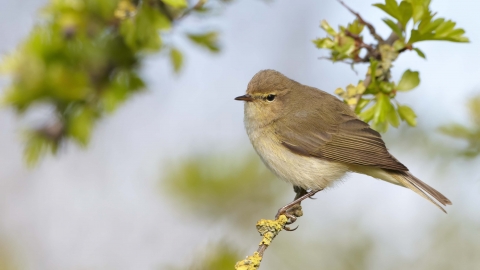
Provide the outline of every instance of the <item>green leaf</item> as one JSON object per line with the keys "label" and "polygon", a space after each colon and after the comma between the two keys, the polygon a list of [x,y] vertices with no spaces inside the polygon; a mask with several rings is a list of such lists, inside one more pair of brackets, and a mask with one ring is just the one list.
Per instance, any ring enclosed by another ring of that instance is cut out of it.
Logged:
{"label": "green leaf", "polygon": [[373,120],[375,125],[381,123],[385,122],[387,113],[389,109],[388,105],[390,102],[388,96],[382,93],[380,93],[376,95],[377,101],[375,112]]}
{"label": "green leaf", "polygon": [[69,135],[74,139],[82,146],[86,146],[90,138],[91,132],[92,131],[95,117],[94,118],[94,113],[91,109],[87,108],[81,108],[77,112],[73,114],[69,121],[67,130]]}
{"label": "green leaf", "polygon": [[362,112],[358,115],[360,119],[367,123],[373,119],[376,109],[377,105],[377,103],[366,110]]}
{"label": "green leaf", "polygon": [[403,39],[399,39],[395,41],[392,46],[393,46],[393,47],[397,52],[405,48],[406,46],[406,45]]}
{"label": "green leaf", "polygon": [[205,48],[206,48],[212,52],[218,52],[220,49],[218,43],[218,33],[216,32],[205,32],[207,33],[199,34],[189,34],[187,35],[190,40],[199,45]]}
{"label": "green leaf", "polygon": [[414,51],[421,57],[425,59],[426,59],[426,55],[418,48],[413,48]]}
{"label": "green leaf", "polygon": [[430,5],[430,0],[408,0],[408,1],[412,6],[412,16],[414,23],[415,24],[422,19],[425,18],[424,16],[427,11],[428,13],[429,3]]}
{"label": "green leaf", "polygon": [[162,30],[169,29],[171,24],[164,14],[153,8],[147,4],[142,4],[136,15],[132,18],[122,21],[120,27],[120,32],[128,46],[135,51],[140,50],[155,51],[161,49],[162,41],[158,31]]}
{"label": "green leaf", "polygon": [[174,8],[186,8],[188,5],[187,0],[163,0],[161,1],[168,5]]}
{"label": "green leaf", "polygon": [[172,48],[170,51],[170,60],[174,69],[174,71],[178,73],[180,70],[182,66],[183,62],[183,56],[181,52],[177,49],[176,48]]}
{"label": "green leaf", "polygon": [[397,36],[403,38],[403,32],[399,26],[396,23],[389,19],[383,19],[383,20],[391,29]]}
{"label": "green leaf", "polygon": [[434,36],[433,33],[423,33],[423,34],[417,30],[413,29],[411,31],[410,38],[408,42],[410,44],[412,44],[416,42],[427,40],[432,40]]}
{"label": "green leaf", "polygon": [[385,93],[387,94],[391,93],[394,88],[394,84],[392,82],[388,82],[382,81],[379,84],[380,90]]}
{"label": "green leaf", "polygon": [[358,35],[363,31],[364,27],[364,25],[360,23],[356,18],[351,24],[348,24],[347,29],[350,32],[356,35]]}
{"label": "green leaf", "polygon": [[400,20],[401,17],[399,7],[396,1],[394,0],[386,0],[385,3],[386,4],[379,4],[381,3],[375,4],[372,5],[374,6],[381,9],[388,14],[398,20]]}
{"label": "green leaf", "polygon": [[456,23],[450,20],[446,21],[444,18],[440,18],[433,21],[423,21],[418,25],[418,30],[412,28],[410,39],[408,43],[412,44],[415,42],[430,40],[448,41],[455,42],[469,42],[468,38],[464,36],[465,32],[462,28],[455,28]]}
{"label": "green leaf", "polygon": [[370,102],[372,100],[368,99],[360,98],[360,99],[356,107],[357,111],[359,112],[363,110]]}
{"label": "green leaf", "polygon": [[29,134],[28,137],[29,137],[26,145],[24,151],[24,157],[27,164],[30,167],[36,164],[42,155],[43,155],[47,152],[48,148],[48,144],[46,140],[41,135],[37,134]]}
{"label": "green leaf", "polygon": [[419,76],[419,72],[408,70],[406,70],[403,74],[401,79],[396,88],[397,91],[408,91],[413,89],[419,85],[420,81]]}
{"label": "green leaf", "polygon": [[320,26],[323,29],[330,35],[332,36],[336,36],[337,34],[337,32],[330,26],[326,20],[322,20]]}
{"label": "green leaf", "polygon": [[405,29],[408,22],[411,19],[412,15],[412,6],[410,3],[403,1],[400,3],[399,10],[400,18],[398,18],[399,22],[402,24],[403,28],[404,29]]}
{"label": "green leaf", "polygon": [[400,121],[396,110],[391,102],[389,102],[387,115],[387,119],[388,121],[392,126],[397,127],[400,125]]}
{"label": "green leaf", "polygon": [[398,105],[398,112],[402,120],[407,122],[410,126],[416,126],[417,123],[416,118],[417,117],[414,111],[408,106],[404,105],[400,105],[399,107]]}
{"label": "green leaf", "polygon": [[321,48],[329,49],[334,47],[335,45],[335,44],[331,38],[327,37],[328,38],[320,38],[313,40],[313,42],[317,48],[323,49]]}
{"label": "green leaf", "polygon": [[443,23],[444,23],[445,19],[441,18],[438,18],[432,21],[430,20],[431,21],[426,20],[425,23],[422,19],[422,21],[419,25],[418,30],[421,34],[429,33],[433,31]]}

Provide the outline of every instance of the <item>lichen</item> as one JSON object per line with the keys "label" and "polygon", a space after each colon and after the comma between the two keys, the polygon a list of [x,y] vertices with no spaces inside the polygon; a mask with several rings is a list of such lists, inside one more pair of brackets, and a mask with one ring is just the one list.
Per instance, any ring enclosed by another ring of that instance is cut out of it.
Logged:
{"label": "lichen", "polygon": [[260,245],[270,245],[271,242],[275,237],[284,227],[287,221],[287,217],[285,215],[281,215],[277,220],[267,220],[261,219],[263,220],[258,221],[256,226],[258,231],[263,237],[262,242],[261,240]]}
{"label": "lichen", "polygon": [[255,253],[251,256],[249,256],[245,259],[236,263],[235,268],[237,270],[257,270],[260,265],[262,258],[259,252],[253,252]]}
{"label": "lichen", "polygon": [[271,244],[271,242],[285,226],[288,220],[285,215],[280,215],[277,220],[263,220],[258,221],[256,226],[258,231],[263,238],[260,243],[258,251],[251,256],[249,256],[245,259],[236,263],[235,268],[237,270],[257,270],[260,266],[264,250]]}

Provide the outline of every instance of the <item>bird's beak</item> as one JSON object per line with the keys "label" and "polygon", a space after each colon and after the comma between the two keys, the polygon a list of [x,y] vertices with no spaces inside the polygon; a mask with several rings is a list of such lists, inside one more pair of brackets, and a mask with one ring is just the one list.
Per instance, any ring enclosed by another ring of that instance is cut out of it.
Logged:
{"label": "bird's beak", "polygon": [[244,101],[250,102],[254,100],[253,99],[250,95],[246,94],[246,95],[236,97],[235,100]]}

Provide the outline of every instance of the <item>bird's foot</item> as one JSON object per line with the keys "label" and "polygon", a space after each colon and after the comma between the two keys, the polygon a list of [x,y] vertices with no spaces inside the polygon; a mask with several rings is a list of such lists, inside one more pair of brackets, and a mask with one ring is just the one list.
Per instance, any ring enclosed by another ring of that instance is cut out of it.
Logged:
{"label": "bird's foot", "polygon": [[[297,218],[302,216],[303,215],[302,208],[300,204],[294,204],[294,205],[283,207],[280,209],[278,211],[275,218],[278,219],[281,215],[285,215],[288,219],[288,220],[285,225],[290,225],[296,222]],[[288,226],[284,226],[285,231],[295,231],[298,227],[298,226],[292,229]]]}
{"label": "bird's foot", "polygon": [[[293,224],[297,219],[299,217],[303,215],[302,209],[300,205],[302,201],[308,198],[312,198],[313,194],[314,195],[321,190],[310,190],[312,191],[308,192],[297,198],[292,202],[279,209],[275,217],[277,219],[278,219],[280,215],[285,215],[288,219],[287,223],[285,224],[289,225]],[[293,231],[297,229],[298,227],[291,229],[287,226],[283,228],[288,231]]]}

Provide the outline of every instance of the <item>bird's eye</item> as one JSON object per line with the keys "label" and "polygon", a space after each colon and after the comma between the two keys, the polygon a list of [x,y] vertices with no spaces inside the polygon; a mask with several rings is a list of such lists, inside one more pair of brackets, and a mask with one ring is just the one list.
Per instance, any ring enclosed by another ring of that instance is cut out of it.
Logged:
{"label": "bird's eye", "polygon": [[275,98],[276,96],[272,94],[270,94],[265,98],[270,102],[272,102]]}

